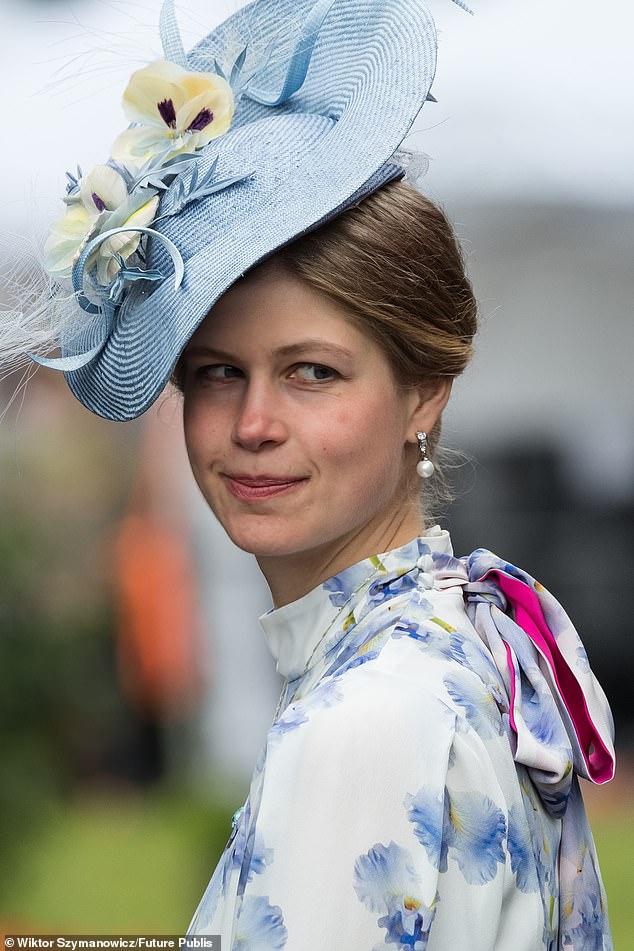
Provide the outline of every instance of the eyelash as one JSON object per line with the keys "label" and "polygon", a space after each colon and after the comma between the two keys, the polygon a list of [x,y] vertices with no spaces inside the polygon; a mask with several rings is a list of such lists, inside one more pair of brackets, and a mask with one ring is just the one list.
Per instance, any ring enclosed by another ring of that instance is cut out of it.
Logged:
{"label": "eyelash", "polygon": [[[223,382],[236,377],[208,377],[206,372],[219,368],[224,368],[239,369],[228,364],[212,364],[210,365],[202,365],[195,370],[195,376],[203,379]],[[311,383],[325,383],[330,382],[340,375],[335,369],[323,364],[306,362],[295,365],[294,370],[300,367],[310,367],[328,371],[330,378],[313,380],[307,381]]]}
{"label": "eyelash", "polygon": [[298,364],[293,368],[296,369],[302,367],[309,367],[327,371],[330,377],[311,380],[308,382],[317,383],[323,383],[330,382],[341,375],[332,368],[326,365],[318,363],[311,363],[307,362]]}

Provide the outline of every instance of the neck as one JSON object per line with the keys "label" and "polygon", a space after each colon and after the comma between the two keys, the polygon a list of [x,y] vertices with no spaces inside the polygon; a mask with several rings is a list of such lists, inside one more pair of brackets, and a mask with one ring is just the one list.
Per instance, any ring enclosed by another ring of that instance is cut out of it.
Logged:
{"label": "neck", "polygon": [[423,525],[418,505],[415,501],[405,507],[314,548],[282,555],[255,557],[271,591],[274,607],[277,608],[296,600],[337,573],[366,558],[402,546],[423,533]]}

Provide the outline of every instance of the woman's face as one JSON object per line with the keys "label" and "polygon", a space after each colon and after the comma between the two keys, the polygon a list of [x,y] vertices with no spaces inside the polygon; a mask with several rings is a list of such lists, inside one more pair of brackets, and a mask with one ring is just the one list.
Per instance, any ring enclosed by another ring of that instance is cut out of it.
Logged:
{"label": "woman's face", "polygon": [[[440,411],[434,404],[421,405],[418,391],[398,391],[382,349],[353,325],[334,304],[291,276],[266,265],[228,290],[192,337],[185,351],[184,430],[191,467],[204,497],[235,545],[258,556],[282,556],[345,543],[384,520],[387,526],[405,502],[405,443],[416,443],[415,430],[432,426]],[[416,464],[417,456],[409,447],[407,468]]]}

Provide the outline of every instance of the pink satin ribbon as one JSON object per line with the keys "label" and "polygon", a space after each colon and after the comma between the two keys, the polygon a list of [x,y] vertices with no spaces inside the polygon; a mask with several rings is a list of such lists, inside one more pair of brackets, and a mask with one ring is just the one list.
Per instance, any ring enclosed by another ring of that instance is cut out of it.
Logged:
{"label": "pink satin ribbon", "polygon": [[[490,569],[477,581],[484,581],[491,575],[495,576],[496,583],[514,608],[515,622],[523,629],[549,665],[559,694],[572,722],[588,772],[589,777],[594,783],[601,784],[608,782],[614,776],[614,757],[604,742],[590,715],[583,690],[559,648],[553,634],[547,625],[539,599],[535,591],[527,584],[497,569]],[[516,733],[517,729],[512,712],[516,695],[515,670],[511,658],[509,645],[505,643],[511,682],[511,724]]]}

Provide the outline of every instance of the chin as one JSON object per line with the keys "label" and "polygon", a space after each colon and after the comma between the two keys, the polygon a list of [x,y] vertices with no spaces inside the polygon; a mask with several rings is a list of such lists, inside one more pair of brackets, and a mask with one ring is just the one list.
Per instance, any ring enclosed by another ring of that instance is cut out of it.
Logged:
{"label": "chin", "polygon": [[241,520],[241,524],[231,521],[227,525],[220,520],[228,536],[237,547],[258,557],[288,556],[315,547],[315,532],[307,526],[298,526],[296,517],[290,524],[281,518],[272,523],[270,517],[258,518],[253,516],[247,519]]}
{"label": "chin", "polygon": [[252,518],[222,524],[229,537],[237,547],[252,554],[258,559],[279,557],[283,558],[310,552],[317,552],[321,549],[328,550],[330,546],[355,531],[354,526],[347,525],[342,518],[325,523],[323,517],[314,522],[296,516],[287,520],[280,518],[274,521]]}

